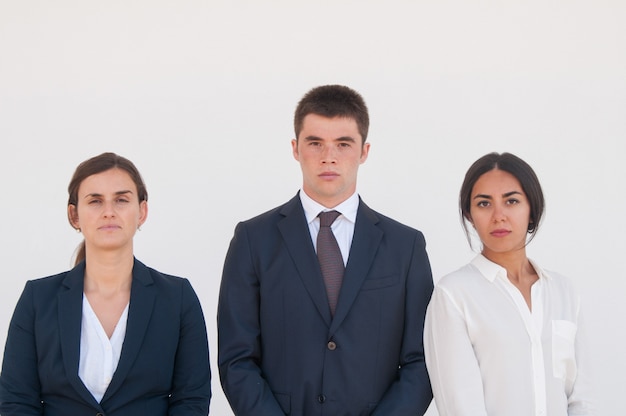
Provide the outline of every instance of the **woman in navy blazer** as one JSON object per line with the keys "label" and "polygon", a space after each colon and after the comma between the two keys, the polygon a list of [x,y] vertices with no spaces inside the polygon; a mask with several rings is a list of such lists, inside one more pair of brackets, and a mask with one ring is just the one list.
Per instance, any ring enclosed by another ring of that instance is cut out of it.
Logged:
{"label": "woman in navy blazer", "polygon": [[140,175],[132,162],[113,153],[104,153],[79,164],[69,186],[68,217],[71,225],[85,236],[78,253],[75,267],[68,272],[28,282],[18,302],[9,328],[0,378],[0,416],[24,415],[69,416],[207,415],[211,396],[208,346],[205,322],[199,301],[188,280],[163,274],[146,266],[133,257],[133,235],[147,218],[147,192]]}

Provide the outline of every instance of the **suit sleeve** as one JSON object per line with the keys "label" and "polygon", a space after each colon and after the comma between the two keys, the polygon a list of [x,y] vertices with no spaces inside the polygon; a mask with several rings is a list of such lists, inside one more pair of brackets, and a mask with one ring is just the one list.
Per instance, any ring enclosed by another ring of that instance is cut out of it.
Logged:
{"label": "suit sleeve", "polygon": [[465,319],[461,311],[450,295],[442,287],[437,287],[434,293],[428,309],[424,334],[426,354],[426,359],[438,412],[440,416],[487,416],[481,373],[468,332]]}
{"label": "suit sleeve", "polygon": [[43,411],[40,395],[40,383],[38,375],[36,339],[34,331],[34,325],[35,315],[33,301],[32,284],[28,281],[16,307],[8,331],[0,380],[0,415],[5,416],[15,416],[40,415]]}
{"label": "suit sleeve", "polygon": [[211,380],[208,345],[206,326],[200,303],[189,281],[184,279],[182,289],[182,303],[180,337],[176,354],[172,390],[169,408],[168,416],[189,416],[193,415],[204,416],[208,414],[211,395]]}
{"label": "suit sleeve", "polygon": [[396,415],[424,415],[432,400],[432,392],[425,362],[423,342],[423,330],[426,311],[433,289],[432,275],[429,261],[425,248],[425,240],[421,233],[417,232],[415,237],[412,255],[406,279],[405,312],[404,330],[400,360],[400,366],[397,379],[389,388],[371,415],[375,416]]}
{"label": "suit sleeve", "polygon": [[260,366],[261,358],[260,329],[260,291],[258,275],[255,271],[245,224],[239,223],[236,229],[225,260],[219,297],[217,322],[218,326],[218,361],[221,383],[226,396],[235,414],[239,416],[271,416],[284,414],[265,379],[263,378]]}

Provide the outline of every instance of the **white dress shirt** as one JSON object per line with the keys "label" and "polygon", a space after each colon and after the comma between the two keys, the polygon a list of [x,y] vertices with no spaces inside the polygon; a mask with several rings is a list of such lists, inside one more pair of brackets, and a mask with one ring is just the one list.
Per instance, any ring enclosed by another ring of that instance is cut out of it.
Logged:
{"label": "white dress shirt", "polygon": [[557,274],[543,270],[531,261],[539,278],[531,288],[531,311],[521,293],[509,280],[505,269],[479,254],[471,263],[441,279],[437,284],[427,311],[424,334],[425,357],[439,416],[550,416],[593,415],[588,371],[588,357],[584,346],[579,297],[567,279]]}
{"label": "white dress shirt", "polygon": [[347,264],[348,258],[353,236],[359,203],[359,198],[356,192],[345,201],[333,208],[327,208],[313,200],[302,190],[299,193],[315,250],[317,250],[317,237],[320,226],[319,213],[323,211],[329,211],[336,210],[342,214],[331,224],[331,229],[341,250],[344,266]]}
{"label": "white dress shirt", "polygon": [[83,295],[82,321],[81,328],[80,349],[79,376],[87,388],[98,402],[102,400],[118,364],[125,336],[129,305],[127,304],[110,339],[109,339],[99,320],[90,305],[87,297]]}

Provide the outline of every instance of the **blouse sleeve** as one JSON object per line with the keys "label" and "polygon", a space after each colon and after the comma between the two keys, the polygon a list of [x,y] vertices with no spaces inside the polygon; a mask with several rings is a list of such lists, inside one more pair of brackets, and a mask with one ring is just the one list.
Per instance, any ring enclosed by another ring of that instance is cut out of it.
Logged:
{"label": "blouse sleeve", "polygon": [[568,396],[568,415],[573,416],[590,416],[596,414],[595,407],[592,400],[593,396],[592,378],[590,374],[590,358],[587,346],[584,321],[581,315],[579,306],[577,321],[577,328],[575,342],[575,349],[576,365],[577,369],[576,376],[572,389]]}
{"label": "blouse sleeve", "polygon": [[487,416],[481,376],[477,360],[469,337],[465,317],[450,295],[442,287],[436,287],[429,305],[426,316],[424,335],[424,343],[426,363],[439,416]]}

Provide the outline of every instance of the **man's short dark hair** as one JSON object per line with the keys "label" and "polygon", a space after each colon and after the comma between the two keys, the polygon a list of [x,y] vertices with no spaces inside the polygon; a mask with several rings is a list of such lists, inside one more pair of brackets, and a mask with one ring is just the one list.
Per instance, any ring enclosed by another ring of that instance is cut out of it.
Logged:
{"label": "man's short dark hair", "polygon": [[297,141],[298,136],[302,129],[304,118],[309,114],[314,114],[329,118],[338,117],[352,118],[356,121],[359,132],[362,137],[362,144],[366,142],[369,126],[369,119],[368,110],[363,98],[359,93],[348,87],[340,85],[327,85],[314,88],[304,95],[298,104],[294,117],[294,127]]}

